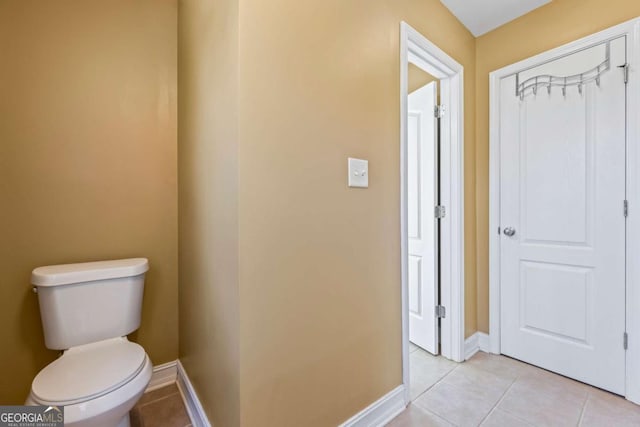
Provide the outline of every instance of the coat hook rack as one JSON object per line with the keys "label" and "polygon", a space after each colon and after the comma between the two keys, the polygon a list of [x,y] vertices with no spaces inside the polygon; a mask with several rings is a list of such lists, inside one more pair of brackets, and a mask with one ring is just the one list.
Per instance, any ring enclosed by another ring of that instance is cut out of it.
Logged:
{"label": "coat hook rack", "polygon": [[547,74],[531,77],[521,82],[519,73],[516,74],[516,96],[523,100],[527,94],[532,94],[536,97],[539,87],[546,87],[548,93],[550,96],[553,87],[561,87],[563,96],[566,96],[568,87],[576,86],[579,94],[583,95],[583,86],[593,82],[600,88],[601,75],[610,70],[610,42],[606,42],[605,57],[604,61],[593,68],[582,73],[566,76],[556,76]]}

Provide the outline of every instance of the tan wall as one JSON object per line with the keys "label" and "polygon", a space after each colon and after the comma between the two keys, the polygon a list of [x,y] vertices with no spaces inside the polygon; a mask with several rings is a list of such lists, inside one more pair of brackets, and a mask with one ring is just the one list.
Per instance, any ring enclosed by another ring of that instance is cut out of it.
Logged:
{"label": "tan wall", "polygon": [[9,0],[0,2],[0,50],[3,64],[0,68],[0,325],[0,364],[3,368],[0,404],[22,404],[35,374],[56,357],[56,352],[45,349],[36,296],[31,292],[30,273],[34,267],[47,264],[141,256],[149,257],[151,267],[145,291],[142,326],[133,338],[144,346],[155,364],[176,359],[178,342],[177,317],[176,52],[177,13],[175,1],[139,0],[88,1],[84,0]]}
{"label": "tan wall", "polygon": [[179,5],[179,176],[180,330],[180,358],[193,383],[213,425],[222,427],[239,425],[239,368],[238,233],[237,87],[238,81],[238,0],[180,0]]}
{"label": "tan wall", "polygon": [[412,63],[408,63],[408,93],[411,93],[433,81],[437,80],[435,77],[424,71],[417,66]]}
{"label": "tan wall", "polygon": [[[288,0],[244,0],[240,2],[239,230],[241,409],[242,426],[326,426],[339,424],[401,383],[401,347],[399,197],[399,22],[404,19],[465,66],[465,128],[467,276],[467,331],[475,332],[475,153],[474,149],[475,39],[437,0],[331,0],[307,2]],[[349,155],[370,160],[369,189],[347,189],[346,160]]]}
{"label": "tan wall", "polygon": [[477,143],[476,157],[477,177],[476,181],[478,257],[478,329],[487,333],[489,328],[488,261],[488,240],[489,142],[489,96],[488,77],[490,72],[529,57],[633,18],[640,15],[640,2],[627,0],[555,0],[555,1],[477,39],[476,49],[477,87],[476,107],[477,113],[476,129]]}

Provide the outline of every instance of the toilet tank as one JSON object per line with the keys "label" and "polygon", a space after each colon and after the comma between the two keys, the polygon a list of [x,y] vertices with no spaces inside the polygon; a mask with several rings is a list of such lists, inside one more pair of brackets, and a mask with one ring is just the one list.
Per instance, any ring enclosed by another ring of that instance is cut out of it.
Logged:
{"label": "toilet tank", "polygon": [[126,335],[138,329],[140,323],[145,273],[148,269],[148,260],[144,258],[129,259],[60,265],[40,267],[33,270],[31,281],[37,291],[46,347],[52,349],[62,350],[81,345]]}

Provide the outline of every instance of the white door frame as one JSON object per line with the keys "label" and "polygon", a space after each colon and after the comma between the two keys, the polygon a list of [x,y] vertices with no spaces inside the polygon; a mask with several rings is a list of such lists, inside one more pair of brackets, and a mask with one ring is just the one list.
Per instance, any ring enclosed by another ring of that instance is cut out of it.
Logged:
{"label": "white door frame", "polygon": [[[521,71],[621,36],[627,36],[627,61],[630,67],[627,94],[627,197],[630,206],[627,221],[627,264],[626,268],[627,282],[626,320],[629,344],[626,356],[626,398],[640,405],[640,261],[633,262],[630,260],[640,260],[640,146],[640,74],[640,17],[505,67],[490,73],[490,229],[490,349],[492,353],[500,354],[500,245],[501,241],[498,231],[500,221],[500,80]],[[615,68],[618,64],[612,64],[613,72],[623,73]]]}
{"label": "white door frame", "polygon": [[400,77],[401,145],[401,275],[403,383],[405,387],[405,403],[410,402],[409,387],[409,321],[408,276],[407,149],[408,79],[408,65],[409,61],[440,80],[440,102],[446,109],[444,119],[441,123],[441,153],[440,176],[441,204],[446,207],[446,216],[441,221],[441,244],[440,269],[442,285],[440,299],[446,310],[446,315],[441,324],[441,352],[444,357],[460,362],[464,360],[464,190],[463,80],[463,67],[457,62],[405,22],[401,22]]}

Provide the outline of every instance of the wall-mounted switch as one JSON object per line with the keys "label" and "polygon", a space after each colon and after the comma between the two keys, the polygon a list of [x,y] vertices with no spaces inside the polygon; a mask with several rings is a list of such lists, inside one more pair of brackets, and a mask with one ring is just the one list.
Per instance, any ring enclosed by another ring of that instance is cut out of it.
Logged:
{"label": "wall-mounted switch", "polygon": [[351,187],[368,188],[368,161],[366,160],[352,158],[348,158],[348,186]]}

